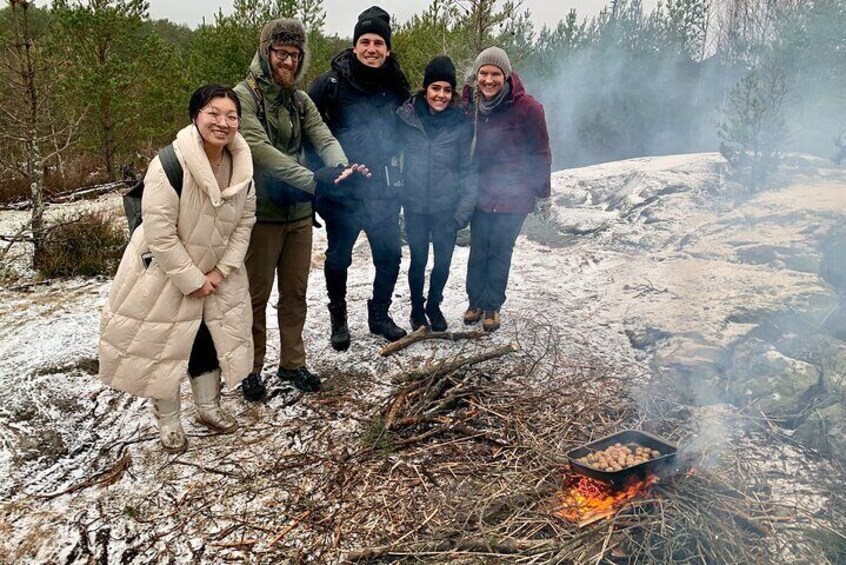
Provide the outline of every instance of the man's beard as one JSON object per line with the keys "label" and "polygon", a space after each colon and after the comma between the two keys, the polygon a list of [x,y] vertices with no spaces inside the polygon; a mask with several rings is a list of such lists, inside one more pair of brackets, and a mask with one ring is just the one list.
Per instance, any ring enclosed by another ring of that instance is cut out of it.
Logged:
{"label": "man's beard", "polygon": [[290,71],[287,69],[274,69],[274,79],[276,83],[283,87],[290,87],[294,85],[296,76],[295,71]]}

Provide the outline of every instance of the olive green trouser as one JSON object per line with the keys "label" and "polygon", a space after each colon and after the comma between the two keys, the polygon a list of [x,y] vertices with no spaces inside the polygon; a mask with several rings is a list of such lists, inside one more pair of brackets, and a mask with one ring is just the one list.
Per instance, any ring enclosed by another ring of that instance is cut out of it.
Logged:
{"label": "olive green trouser", "polygon": [[253,372],[262,372],[266,350],[266,315],[267,305],[273,286],[274,273],[276,274],[279,295],[277,313],[280,337],[280,351],[279,368],[294,369],[305,365],[305,352],[302,335],[307,312],[306,292],[311,261],[312,237],[312,219],[307,219],[287,224],[258,223],[254,226],[245,261],[250,287],[253,315],[252,334],[254,342],[254,353]]}

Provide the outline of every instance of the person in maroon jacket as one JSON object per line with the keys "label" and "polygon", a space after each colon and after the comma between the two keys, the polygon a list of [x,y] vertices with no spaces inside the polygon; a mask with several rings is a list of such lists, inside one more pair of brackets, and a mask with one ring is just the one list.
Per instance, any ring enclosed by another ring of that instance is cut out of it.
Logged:
{"label": "person in maroon jacket", "polygon": [[514,245],[527,215],[535,210],[544,222],[549,219],[551,156],[543,106],[526,92],[517,74],[512,72],[510,61],[505,51],[497,47],[489,47],[481,52],[474,61],[474,82],[465,86],[462,96],[465,110],[474,123],[475,132],[472,147],[478,162],[479,176],[478,202],[471,220],[471,239],[466,286],[470,305],[464,315],[464,324],[481,322],[485,331],[494,331],[500,327],[500,310],[506,299],[506,290]]}

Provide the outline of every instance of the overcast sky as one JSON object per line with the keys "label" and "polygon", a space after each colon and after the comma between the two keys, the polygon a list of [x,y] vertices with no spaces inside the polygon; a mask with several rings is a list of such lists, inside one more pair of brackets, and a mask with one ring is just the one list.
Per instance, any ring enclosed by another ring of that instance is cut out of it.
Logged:
{"label": "overcast sky", "polygon": [[[170,0],[149,0],[151,18],[156,19],[165,18],[194,27],[201,22],[204,17],[211,23],[216,12],[221,8],[226,12],[231,11],[232,0],[184,0],[177,2]],[[538,30],[545,23],[552,27],[564,18],[571,8],[576,8],[580,20],[586,16],[592,17],[611,0],[524,0],[523,7],[531,11],[534,22]],[[326,12],[326,32],[344,36],[351,35],[358,13],[378,2],[372,0],[324,0],[323,5]],[[378,4],[400,21],[404,21],[414,14],[422,11],[429,5],[431,0],[385,0]],[[645,9],[652,9],[658,0],[644,0]]]}

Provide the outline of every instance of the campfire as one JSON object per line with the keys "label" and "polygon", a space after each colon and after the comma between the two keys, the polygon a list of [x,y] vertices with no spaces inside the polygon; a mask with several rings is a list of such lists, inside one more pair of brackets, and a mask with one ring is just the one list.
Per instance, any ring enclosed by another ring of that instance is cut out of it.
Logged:
{"label": "campfire", "polygon": [[646,494],[650,486],[659,481],[659,477],[654,474],[650,474],[645,477],[633,477],[622,487],[617,487],[613,484],[576,474],[570,477],[564,490],[557,494],[556,507],[554,514],[576,524],[581,528],[614,515],[633,500]]}
{"label": "campfire", "polygon": [[670,464],[675,458],[677,447],[660,437],[638,430],[625,430],[572,450],[568,455],[572,473],[565,482],[565,488],[557,495],[555,514],[582,527],[612,516],[634,499],[645,494],[651,485],[659,481],[658,470]]}

